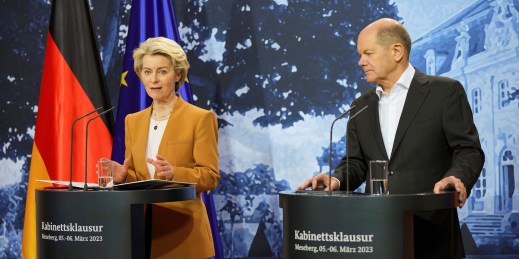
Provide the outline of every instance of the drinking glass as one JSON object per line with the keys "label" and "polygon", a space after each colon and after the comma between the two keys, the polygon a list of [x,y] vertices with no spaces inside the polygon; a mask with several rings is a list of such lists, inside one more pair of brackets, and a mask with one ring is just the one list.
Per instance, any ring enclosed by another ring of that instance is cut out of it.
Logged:
{"label": "drinking glass", "polygon": [[388,185],[388,160],[373,160],[369,162],[369,181],[372,195],[385,195],[389,194]]}

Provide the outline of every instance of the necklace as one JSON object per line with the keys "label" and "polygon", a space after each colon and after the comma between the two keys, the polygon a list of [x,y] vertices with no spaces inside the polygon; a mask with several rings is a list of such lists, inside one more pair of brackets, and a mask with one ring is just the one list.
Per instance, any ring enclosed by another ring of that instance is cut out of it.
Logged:
{"label": "necklace", "polygon": [[[173,112],[171,111],[168,113],[164,115],[158,116],[157,115],[155,111],[154,110],[153,114],[155,118],[155,127],[154,125],[153,129],[156,130],[158,129],[158,124],[166,117],[168,116]],[[158,118],[156,117],[160,117],[160,121]]]}
{"label": "necklace", "polygon": [[[158,129],[158,125],[160,121],[164,120],[164,118],[165,118],[171,114],[173,110],[177,100],[178,100],[178,96],[174,101],[170,111],[166,114],[159,116],[158,117],[154,108],[153,111],[153,115],[155,118],[155,127],[154,125],[153,129],[156,130]],[[159,117],[160,117],[160,119],[156,118]]]}

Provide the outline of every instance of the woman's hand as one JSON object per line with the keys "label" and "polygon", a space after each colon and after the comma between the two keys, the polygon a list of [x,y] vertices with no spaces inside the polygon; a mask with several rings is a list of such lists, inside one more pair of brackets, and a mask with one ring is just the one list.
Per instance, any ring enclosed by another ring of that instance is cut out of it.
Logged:
{"label": "woman's hand", "polygon": [[115,161],[112,161],[113,167],[113,176],[114,184],[118,184],[123,182],[126,180],[128,169],[129,158],[126,158],[123,163],[122,165]]}
{"label": "woman's hand", "polygon": [[163,157],[159,155],[156,155],[157,160],[147,157],[145,161],[155,166],[155,175],[159,177],[160,178],[164,178],[169,181],[173,179],[174,171],[174,169],[168,161]]}

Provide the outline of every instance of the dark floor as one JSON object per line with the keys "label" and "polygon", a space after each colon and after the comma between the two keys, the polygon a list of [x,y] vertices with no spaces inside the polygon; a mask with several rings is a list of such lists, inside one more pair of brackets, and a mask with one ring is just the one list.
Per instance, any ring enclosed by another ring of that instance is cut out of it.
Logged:
{"label": "dark floor", "polygon": [[[468,259],[519,259],[519,254],[515,254],[517,255],[469,255],[465,258]],[[275,257],[244,257],[242,258],[239,259],[281,259],[283,258]]]}
{"label": "dark floor", "polygon": [[492,259],[496,258],[503,259],[519,259],[519,254],[514,254],[516,255],[469,255],[465,258],[470,259]]}

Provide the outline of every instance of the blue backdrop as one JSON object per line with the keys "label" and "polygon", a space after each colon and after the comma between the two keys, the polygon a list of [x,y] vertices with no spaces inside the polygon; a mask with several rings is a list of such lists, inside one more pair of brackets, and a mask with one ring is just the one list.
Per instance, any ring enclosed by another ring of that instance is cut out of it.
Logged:
{"label": "blue backdrop", "polygon": [[[279,0],[267,1],[225,0],[193,1],[174,1],[180,36],[192,66],[189,77],[196,105],[213,110],[218,114],[221,181],[214,195],[225,258],[241,258],[255,255],[249,253],[253,237],[264,239],[265,250],[273,257],[282,257],[282,212],[278,205],[277,192],[294,188],[305,179],[319,172],[328,170],[328,137],[329,127],[334,117],[349,107],[351,100],[372,86],[367,84],[357,66],[356,37],[360,29],[373,20],[382,17],[392,17],[402,21],[410,31],[413,44],[410,63],[424,72],[456,78],[465,85],[487,159],[481,176],[466,206],[459,210],[466,250],[470,256],[519,254],[519,199],[518,180],[514,173],[519,152],[519,57],[519,12],[515,0],[413,1],[347,1],[295,1]],[[0,258],[20,258],[20,245],[28,170],[32,145],[45,41],[51,5],[44,0],[27,3],[14,0],[2,2],[0,37],[1,51],[0,72],[0,141]],[[113,106],[117,105],[123,53],[131,2],[127,0],[90,0]],[[345,123],[339,123],[334,130],[334,164],[344,153],[344,137]]]}

